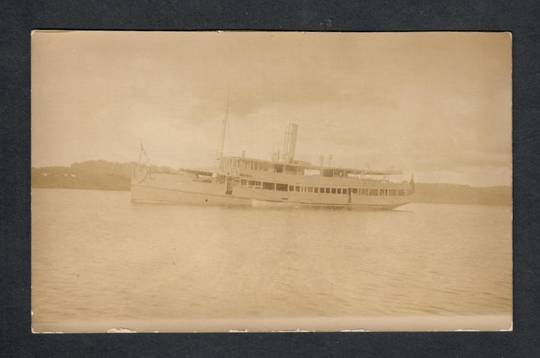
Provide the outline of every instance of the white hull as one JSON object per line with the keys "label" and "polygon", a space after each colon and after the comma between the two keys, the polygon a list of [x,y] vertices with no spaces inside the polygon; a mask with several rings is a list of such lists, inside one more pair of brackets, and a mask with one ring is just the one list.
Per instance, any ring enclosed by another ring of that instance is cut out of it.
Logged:
{"label": "white hull", "polygon": [[159,173],[150,175],[140,180],[132,179],[131,192],[132,201],[136,203],[197,205],[206,206],[239,206],[261,208],[291,208],[304,207],[367,210],[384,209],[388,210],[409,203],[409,196],[380,197],[376,196],[321,194],[302,192],[285,192],[230,186],[227,194],[227,183],[207,182],[197,180],[196,176],[188,173],[182,174],[169,174]]}
{"label": "white hull", "polygon": [[170,204],[193,205],[216,206],[251,206],[251,199],[246,199],[229,196],[210,193],[198,192],[192,192],[179,189],[162,188],[158,187],[143,185],[132,184],[131,189],[131,200],[135,203],[158,204]]}

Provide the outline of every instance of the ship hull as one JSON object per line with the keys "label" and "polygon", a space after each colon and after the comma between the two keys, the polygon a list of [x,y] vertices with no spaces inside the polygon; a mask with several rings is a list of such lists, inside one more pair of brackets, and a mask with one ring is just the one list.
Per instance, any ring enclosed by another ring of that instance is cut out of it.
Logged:
{"label": "ship hull", "polygon": [[219,183],[213,180],[202,181],[197,179],[197,175],[185,174],[153,174],[138,180],[134,178],[131,184],[131,199],[133,203],[183,205],[240,207],[267,208],[321,208],[359,210],[390,210],[408,203],[408,197],[372,197],[355,195],[351,196],[343,195],[284,192],[244,188],[240,186],[232,186],[226,182]]}
{"label": "ship hull", "polygon": [[184,189],[180,188],[173,189],[171,188],[145,185],[136,184],[132,184],[131,189],[131,199],[133,203],[156,204],[191,205],[216,206],[251,206],[251,199],[234,197],[230,195],[222,195],[209,192],[199,192],[189,191],[189,188]]}

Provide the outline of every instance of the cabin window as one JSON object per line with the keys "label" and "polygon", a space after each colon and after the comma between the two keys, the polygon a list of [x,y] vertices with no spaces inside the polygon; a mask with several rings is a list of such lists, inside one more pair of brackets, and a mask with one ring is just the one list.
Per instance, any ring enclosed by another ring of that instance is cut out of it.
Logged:
{"label": "cabin window", "polygon": [[385,194],[385,190],[383,189],[379,189],[379,194],[380,196],[384,196]]}
{"label": "cabin window", "polygon": [[377,196],[378,194],[378,190],[376,189],[370,189],[369,192],[369,196]]}
{"label": "cabin window", "polygon": [[286,184],[276,184],[276,190],[279,191],[287,191],[288,185]]}
{"label": "cabin window", "polygon": [[296,192],[300,192],[300,186],[296,186],[295,188]]}
{"label": "cabin window", "polygon": [[336,188],[331,188],[332,195],[333,194],[337,193],[336,192]]}
{"label": "cabin window", "polygon": [[281,165],[276,165],[275,167],[275,171],[278,173],[282,173],[283,171],[283,166]]}
{"label": "cabin window", "polygon": [[241,185],[244,186],[248,185],[247,184],[247,180],[243,179],[241,181]]}
{"label": "cabin window", "polygon": [[332,192],[331,191],[331,189],[329,188],[325,188],[325,192],[328,193]]}
{"label": "cabin window", "polygon": [[342,190],[342,194],[346,194],[345,195],[348,193],[348,189],[347,188],[343,188]]}
{"label": "cabin window", "polygon": [[314,187],[314,192],[317,193],[318,193],[318,189],[320,189],[318,187]]}
{"label": "cabin window", "polygon": [[402,196],[406,194],[405,193],[403,189],[401,189],[398,191],[398,195]]}
{"label": "cabin window", "polygon": [[290,185],[289,187],[289,191],[294,191],[294,186]]}
{"label": "cabin window", "polygon": [[351,191],[352,194],[357,194],[358,193],[358,189],[356,188],[352,188]]}
{"label": "cabin window", "polygon": [[261,184],[261,182],[259,181],[248,181],[248,185],[251,187],[255,188],[259,188]]}
{"label": "cabin window", "polygon": [[396,194],[396,190],[392,189],[389,190],[389,195],[391,196],[395,196]]}
{"label": "cabin window", "polygon": [[263,182],[263,189],[270,190],[274,190],[275,186],[275,184],[273,183]]}
{"label": "cabin window", "polygon": [[341,194],[341,190],[343,189],[339,188],[337,190],[338,195],[339,194]]}

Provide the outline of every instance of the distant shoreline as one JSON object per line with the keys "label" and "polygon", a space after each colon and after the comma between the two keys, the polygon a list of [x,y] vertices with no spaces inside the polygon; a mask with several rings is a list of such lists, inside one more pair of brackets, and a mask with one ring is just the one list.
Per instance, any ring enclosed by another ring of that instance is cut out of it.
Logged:
{"label": "distant shoreline", "polygon": [[66,190],[73,190],[94,191],[99,191],[116,192],[120,192],[127,193],[131,191],[128,189],[114,189],[86,188],[66,187],[56,187],[36,186],[31,186],[31,190],[36,189],[45,189]]}
{"label": "distant shoreline", "polygon": [[[96,160],[79,163],[75,163],[68,167],[64,166],[44,167],[31,169],[31,188],[64,189],[120,191],[130,191],[131,179],[131,174],[136,163],[118,163],[101,160]],[[415,183],[416,191],[411,202],[424,203],[504,206],[512,206],[512,186],[474,187],[467,185],[440,183]],[[158,171],[173,171],[170,167],[152,167]]]}
{"label": "distant shoreline", "polygon": [[[32,186],[31,189],[44,189],[67,190],[72,190],[95,191],[118,192],[126,193],[130,193],[130,189],[111,189],[89,188],[65,187],[56,187],[36,186]],[[414,199],[408,204],[427,204],[450,205],[481,205],[497,207],[512,207],[512,203],[492,204],[486,204],[464,203],[456,203],[428,201],[419,201]]]}

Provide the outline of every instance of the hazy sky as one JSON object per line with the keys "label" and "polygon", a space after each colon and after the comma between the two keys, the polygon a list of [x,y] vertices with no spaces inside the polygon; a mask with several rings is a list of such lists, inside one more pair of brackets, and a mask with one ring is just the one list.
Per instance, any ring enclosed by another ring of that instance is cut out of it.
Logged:
{"label": "hazy sky", "polygon": [[433,181],[479,185],[510,185],[511,179],[511,37],[503,33],[307,33],[273,32],[34,32],[32,38],[32,166],[66,165],[85,160],[133,161],[137,159],[139,142],[143,142],[151,162],[178,167],[210,167],[214,164],[229,92],[229,123],[225,152],[238,156],[244,149],[248,156],[270,159],[272,152],[281,149],[283,134],[288,122],[299,123],[296,158],[317,163],[320,155],[333,154],[333,165],[376,169],[397,168],[414,172],[418,181]]}

